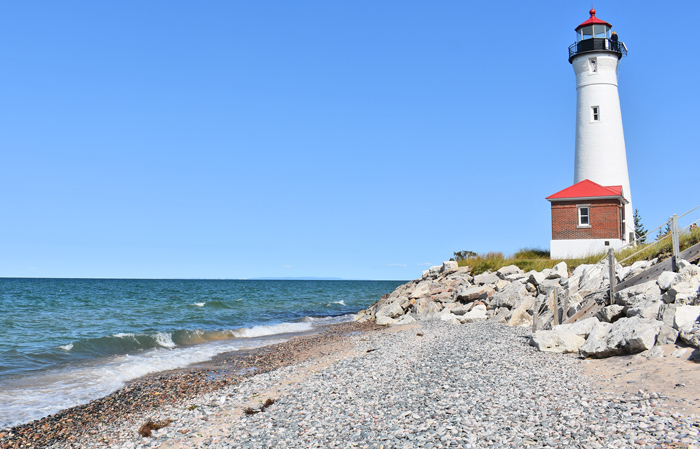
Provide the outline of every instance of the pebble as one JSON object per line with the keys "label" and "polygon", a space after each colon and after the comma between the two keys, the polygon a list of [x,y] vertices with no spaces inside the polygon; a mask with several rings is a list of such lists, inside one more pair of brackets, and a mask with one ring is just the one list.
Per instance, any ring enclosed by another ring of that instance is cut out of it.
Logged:
{"label": "pebble", "polygon": [[[151,438],[138,438],[127,424],[118,423],[98,436],[86,436],[74,446],[63,441],[52,447],[170,448],[365,447],[401,448],[562,447],[600,448],[692,446],[700,444],[697,426],[699,418],[664,412],[661,406],[665,399],[642,391],[638,394],[612,396],[599,390],[595,382],[584,374],[581,361],[573,356],[540,352],[526,344],[529,330],[488,322],[454,325],[438,321],[421,321],[415,327],[387,332],[368,332],[349,337],[347,345],[356,347],[355,355],[342,358],[309,374],[300,382],[289,381],[313,361],[278,368],[178,403],[164,404],[157,412],[158,419],[173,419],[172,425],[156,430]],[[276,390],[275,402],[260,413],[249,415],[240,413],[245,404],[268,399],[263,393]]]}

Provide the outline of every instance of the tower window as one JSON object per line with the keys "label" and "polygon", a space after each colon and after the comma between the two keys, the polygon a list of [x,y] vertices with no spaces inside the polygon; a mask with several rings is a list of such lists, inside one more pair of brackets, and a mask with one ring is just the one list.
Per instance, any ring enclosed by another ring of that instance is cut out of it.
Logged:
{"label": "tower window", "polygon": [[592,106],[592,121],[600,121],[600,110],[599,106]]}
{"label": "tower window", "polygon": [[588,205],[578,205],[578,227],[590,227],[590,209]]}
{"label": "tower window", "polygon": [[597,73],[597,58],[590,58],[589,61],[589,68],[591,73]]}

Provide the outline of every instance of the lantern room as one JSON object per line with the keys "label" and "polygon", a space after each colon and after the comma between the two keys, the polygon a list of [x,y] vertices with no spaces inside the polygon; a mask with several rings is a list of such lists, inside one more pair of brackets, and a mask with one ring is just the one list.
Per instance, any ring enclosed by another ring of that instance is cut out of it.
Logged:
{"label": "lantern room", "polygon": [[617,37],[613,35],[611,24],[596,17],[596,12],[594,8],[589,11],[590,18],[581,24],[575,29],[576,33],[576,42],[569,47],[569,62],[571,63],[574,57],[584,53],[603,51],[613,53],[617,55],[618,59],[627,54],[627,49],[623,42],[618,42]]}

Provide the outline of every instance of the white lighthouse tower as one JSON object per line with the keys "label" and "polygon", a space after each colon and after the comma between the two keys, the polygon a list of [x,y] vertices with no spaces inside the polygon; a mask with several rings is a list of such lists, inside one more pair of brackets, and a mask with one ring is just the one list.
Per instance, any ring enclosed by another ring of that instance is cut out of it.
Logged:
{"label": "white lighthouse tower", "polygon": [[622,247],[635,240],[633,212],[619,97],[617,73],[620,59],[627,54],[627,49],[611,29],[612,25],[597,18],[595,10],[590,9],[590,18],[576,28],[576,42],[569,47],[569,61],[575,70],[577,95],[574,184],[546,198],[551,203],[552,223],[551,257],[565,259],[583,257]]}
{"label": "white lighthouse tower", "polygon": [[624,232],[621,238],[629,242],[634,240],[633,212],[620,104],[619,100],[617,73],[620,59],[628,53],[626,47],[611,30],[612,25],[596,17],[596,10],[590,9],[590,18],[576,28],[576,42],[569,47],[569,61],[575,70],[577,95],[574,184],[587,179],[603,186],[622,186],[622,193],[626,202],[621,219]]}

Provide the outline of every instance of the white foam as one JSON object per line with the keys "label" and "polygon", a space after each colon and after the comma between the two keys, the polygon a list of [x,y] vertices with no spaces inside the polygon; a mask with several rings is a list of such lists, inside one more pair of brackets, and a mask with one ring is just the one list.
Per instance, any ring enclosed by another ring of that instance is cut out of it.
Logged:
{"label": "white foam", "polygon": [[217,354],[278,343],[286,340],[282,338],[265,339],[239,339],[227,340],[181,348],[158,348],[134,355],[123,355],[78,366],[65,367],[18,378],[0,380],[0,429],[7,428],[34,420],[112,393],[131,380],[152,373],[174,369],[209,360]]}
{"label": "white foam", "polygon": [[300,322],[296,323],[284,323],[273,325],[262,325],[249,328],[244,328],[233,331],[233,335],[240,338],[248,338],[265,336],[288,333],[304,332],[312,329],[314,327],[308,322]]}
{"label": "white foam", "polygon": [[72,350],[73,346],[73,343],[68,343],[70,344],[64,345],[58,347],[63,350],[68,351]]}
{"label": "white foam", "polygon": [[155,336],[156,343],[160,346],[167,348],[173,348],[177,346],[172,339],[172,334],[167,332],[157,332]]}
{"label": "white foam", "polygon": [[113,336],[119,338],[134,338],[135,336],[135,334],[131,333],[118,333],[113,335]]}
{"label": "white foam", "polygon": [[202,307],[206,306],[205,305],[205,303],[203,302],[199,302],[197,303],[190,304],[193,306]]}

